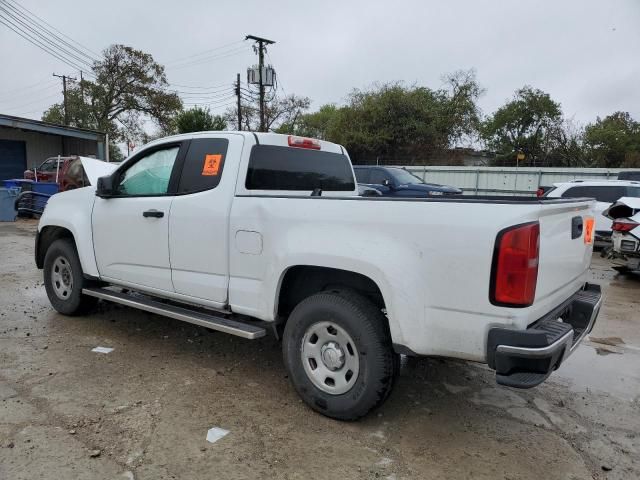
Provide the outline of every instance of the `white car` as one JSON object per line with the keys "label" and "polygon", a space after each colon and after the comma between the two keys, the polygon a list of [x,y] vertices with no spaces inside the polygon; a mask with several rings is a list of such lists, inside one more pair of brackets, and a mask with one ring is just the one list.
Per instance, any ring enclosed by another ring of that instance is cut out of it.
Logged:
{"label": "white car", "polygon": [[547,191],[543,196],[545,198],[579,198],[588,197],[596,199],[595,210],[595,217],[596,221],[595,230],[595,237],[596,245],[601,244],[610,244],[612,231],[612,220],[603,215],[603,212],[612,204],[622,197],[640,197],[640,182],[627,180],[601,180],[597,181],[585,180],[576,180],[570,182],[554,183],[553,188]]}
{"label": "white car", "polygon": [[613,264],[613,268],[622,273],[633,271],[640,271],[640,198],[634,197],[623,197],[607,209],[604,214],[613,221],[613,231],[612,238],[613,248],[607,255]]}
{"label": "white car", "polygon": [[359,195],[353,169],[344,148],[331,142],[285,135],[243,132],[201,132],[160,139],[146,145],[96,184],[52,196],[39,222],[35,253],[37,266],[44,269],[44,282],[49,301],[58,312],[72,316],[87,311],[99,298],[250,339],[272,333],[283,340],[284,362],[295,390],[311,408],[337,419],[357,419],[385,400],[398,376],[400,354],[451,357],[489,363],[499,384],[528,389],[543,382],[577,346],[593,326],[600,307],[600,286],[585,283],[593,249],[593,201],[589,199],[447,196],[418,199]]}

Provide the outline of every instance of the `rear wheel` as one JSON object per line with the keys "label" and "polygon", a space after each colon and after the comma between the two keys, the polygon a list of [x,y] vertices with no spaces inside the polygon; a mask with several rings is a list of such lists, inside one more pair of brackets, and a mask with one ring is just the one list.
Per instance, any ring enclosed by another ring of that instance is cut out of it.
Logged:
{"label": "rear wheel", "polygon": [[352,420],[362,417],[385,400],[393,387],[399,368],[399,357],[393,350],[385,316],[372,302],[352,291],[338,292],[322,292],[309,297],[296,306],[286,324],[283,340],[284,360],[294,387],[303,400],[313,409],[329,417],[344,420]]}
{"label": "rear wheel", "polygon": [[44,282],[46,291],[51,304],[59,312],[66,315],[77,315],[85,312],[97,303],[97,299],[82,294],[82,289],[89,286],[90,282],[85,279],[75,246],[72,241],[65,239],[59,239],[52,243],[45,254],[44,267]]}

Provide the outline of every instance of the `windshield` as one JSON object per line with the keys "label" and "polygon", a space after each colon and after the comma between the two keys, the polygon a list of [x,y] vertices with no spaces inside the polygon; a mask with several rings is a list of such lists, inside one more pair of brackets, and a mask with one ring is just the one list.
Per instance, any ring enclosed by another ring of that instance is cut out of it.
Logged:
{"label": "windshield", "polygon": [[397,184],[401,185],[410,184],[424,184],[423,180],[416,176],[403,169],[397,169],[389,169],[389,171],[395,180]]}

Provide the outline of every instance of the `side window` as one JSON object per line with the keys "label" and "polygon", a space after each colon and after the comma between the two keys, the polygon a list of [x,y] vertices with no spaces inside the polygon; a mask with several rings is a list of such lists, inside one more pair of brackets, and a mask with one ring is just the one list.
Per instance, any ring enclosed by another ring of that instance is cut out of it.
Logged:
{"label": "side window", "polygon": [[41,164],[38,170],[41,172],[53,172],[56,170],[56,166],[57,158],[50,158]]}
{"label": "side window", "polygon": [[568,189],[560,196],[563,198],[573,198],[588,197],[587,192],[585,192],[585,187],[572,187]]}
{"label": "side window", "polygon": [[612,203],[616,201],[625,194],[626,189],[622,186],[577,186],[569,189],[561,196],[564,198],[571,198],[586,197],[595,198],[597,201],[607,203]]}
{"label": "side window", "polygon": [[366,168],[355,168],[354,170],[356,178],[358,183],[362,183],[366,184],[371,183],[370,180],[370,169]]}
{"label": "side window", "polygon": [[384,181],[385,180],[389,180],[391,182],[392,180],[391,175],[386,172],[386,171],[382,169],[377,168],[372,170],[371,175],[370,183],[373,184],[377,184],[382,185]]}
{"label": "side window", "polygon": [[184,194],[197,192],[215,188],[219,184],[223,170],[228,147],[228,139],[195,139],[191,141],[182,172],[178,188],[178,193]]}
{"label": "side window", "polygon": [[175,146],[168,148],[154,151],[138,160],[121,174],[118,184],[116,189],[119,195],[162,195],[167,193],[172,170],[179,150],[179,146]]}

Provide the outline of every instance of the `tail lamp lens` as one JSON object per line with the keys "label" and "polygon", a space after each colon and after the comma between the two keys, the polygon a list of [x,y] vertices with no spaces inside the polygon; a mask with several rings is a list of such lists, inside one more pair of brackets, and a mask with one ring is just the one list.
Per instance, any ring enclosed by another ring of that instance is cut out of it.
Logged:
{"label": "tail lamp lens", "polygon": [[613,231],[622,232],[628,232],[632,230],[638,226],[639,224],[635,222],[629,221],[614,221],[612,225],[612,229]]}
{"label": "tail lamp lens", "polygon": [[493,261],[490,298],[492,304],[501,306],[522,307],[530,306],[534,300],[536,288],[538,271],[540,226],[538,222],[535,222],[508,228],[499,233],[497,238]]}

